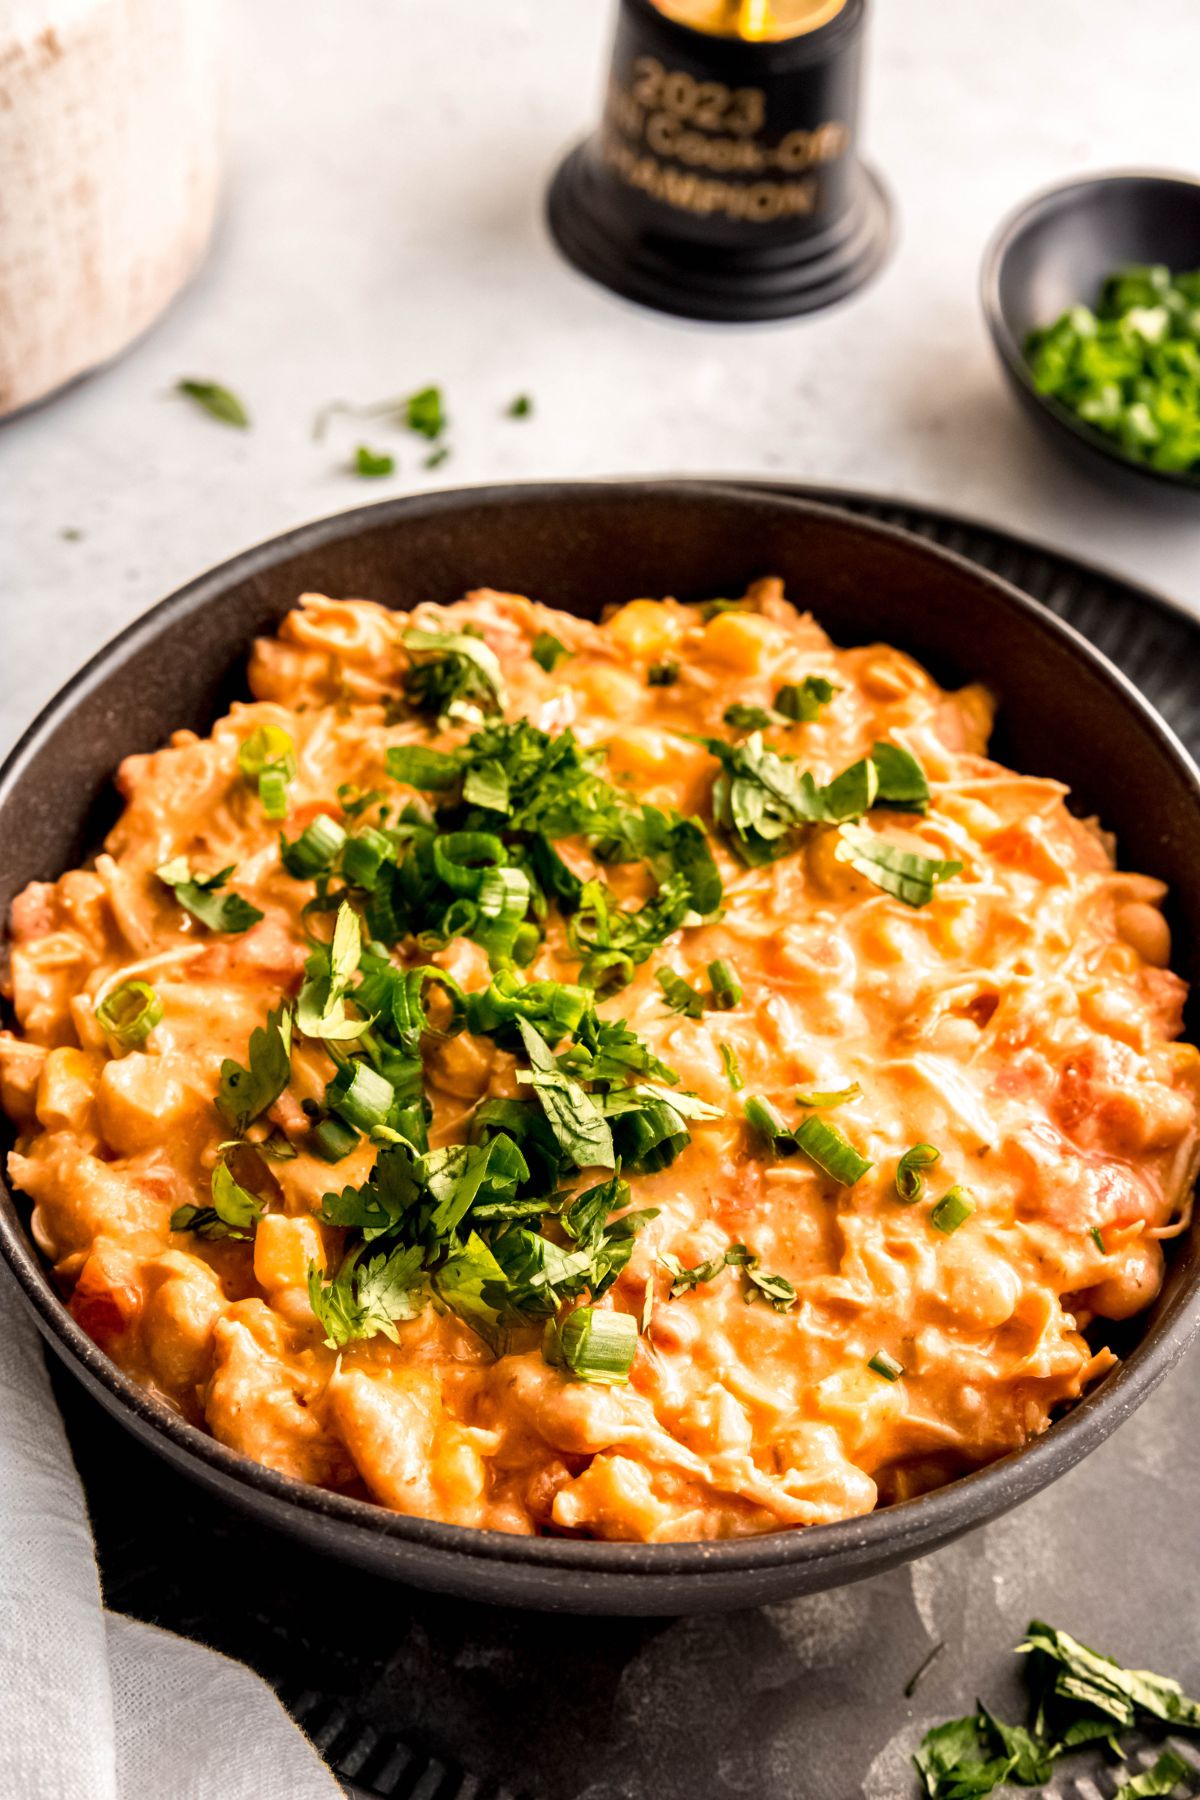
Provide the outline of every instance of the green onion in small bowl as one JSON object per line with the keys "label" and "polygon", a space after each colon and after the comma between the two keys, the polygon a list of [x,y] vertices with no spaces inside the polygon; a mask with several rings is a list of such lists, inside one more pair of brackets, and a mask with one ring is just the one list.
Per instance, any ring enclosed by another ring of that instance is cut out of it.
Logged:
{"label": "green onion in small bowl", "polygon": [[1200,495],[1200,178],[1151,171],[1120,170],[1068,180],[1031,197],[1002,223],[984,255],[980,292],[986,323],[1012,391],[1048,440],[1093,474],[1139,498],[1191,507]]}

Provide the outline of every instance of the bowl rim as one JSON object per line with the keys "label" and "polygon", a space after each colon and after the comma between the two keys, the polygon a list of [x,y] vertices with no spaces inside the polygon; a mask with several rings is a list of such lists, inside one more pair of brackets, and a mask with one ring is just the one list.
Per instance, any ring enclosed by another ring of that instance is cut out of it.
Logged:
{"label": "bowl rim", "polygon": [[1200,494],[1200,467],[1192,471],[1161,470],[1123,454],[1113,441],[1051,395],[1042,394],[1035,386],[1022,346],[1010,326],[1000,296],[1003,266],[1018,237],[1030,226],[1066,208],[1085,190],[1153,181],[1165,187],[1186,188],[1200,199],[1200,177],[1186,172],[1149,167],[1124,167],[1068,177],[1035,190],[1006,213],[987,242],[979,269],[979,298],[993,345],[1011,379],[1016,383],[1024,399],[1057,427],[1104,459],[1106,464],[1126,472],[1159,489],[1187,495]]}
{"label": "bowl rim", "polygon": [[[223,1489],[242,1506],[303,1517],[310,1529],[372,1539],[383,1554],[387,1545],[480,1562],[594,1577],[683,1578],[711,1571],[747,1575],[845,1562],[849,1580],[872,1555],[894,1562],[935,1546],[1018,1505],[1079,1462],[1122,1424],[1179,1360],[1200,1328],[1200,1270],[1167,1301],[1136,1346],[1072,1410],[1024,1447],[924,1495],[855,1518],[742,1538],[646,1544],[511,1534],[395,1513],[371,1501],[339,1494],[270,1470],[189,1423],[119,1370],[75,1321],[55,1292],[43,1261],[19,1220],[15,1196],[0,1173],[0,1255],[48,1343],[121,1422],[201,1483]],[[78,669],[39,712],[0,765],[0,804],[23,784],[45,740],[78,703],[165,624],[194,614],[234,585],[274,564],[403,517],[604,497],[615,506],[652,495],[698,505],[711,496],[778,510],[798,523],[814,517],[954,567],[1088,666],[1177,766],[1200,802],[1200,772],[1181,741],[1130,680],[1075,629],[1014,585],[959,554],[902,529],[825,504],[713,481],[634,479],[485,484],[393,497],[293,527],[237,553],[175,590],[128,624]]]}

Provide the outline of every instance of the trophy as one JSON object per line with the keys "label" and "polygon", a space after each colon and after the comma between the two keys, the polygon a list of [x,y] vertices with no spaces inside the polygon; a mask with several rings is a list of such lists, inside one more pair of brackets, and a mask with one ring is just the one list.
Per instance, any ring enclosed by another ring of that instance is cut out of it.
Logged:
{"label": "trophy", "polygon": [[785,317],[826,306],[855,290],[880,267],[889,246],[891,208],[885,189],[858,155],[859,100],[866,0],[619,0],[609,85],[600,127],[558,168],[548,195],[549,225],[562,251],[579,269],[619,294],[664,311],[704,320],[737,322]]}

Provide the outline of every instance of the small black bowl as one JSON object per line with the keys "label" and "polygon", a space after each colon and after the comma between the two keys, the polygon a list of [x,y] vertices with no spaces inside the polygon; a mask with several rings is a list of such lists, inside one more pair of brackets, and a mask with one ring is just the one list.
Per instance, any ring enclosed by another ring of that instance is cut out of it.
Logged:
{"label": "small black bowl", "polygon": [[[842,645],[892,641],[924,661],[944,683],[983,678],[1002,702],[996,752],[1020,769],[1065,780],[1080,807],[1116,831],[1124,863],[1167,881],[1182,974],[1200,979],[1200,774],[1176,738],[1129,681],[1073,629],[1001,579],[912,535],[818,504],[710,485],[643,481],[486,488],[406,497],[317,522],[245,552],[175,593],[113,640],[49,703],[0,770],[0,920],[27,881],[54,877],[92,851],[116,812],[111,775],[123,756],[160,745],[177,726],[204,732],[244,687],[245,657],[256,634],[272,631],[304,590],[371,597],[396,608],[452,599],[480,584],[532,594],[586,618],[634,594],[673,594],[684,600],[743,590],[751,579],[775,572]],[[415,1518],[301,1483],[254,1463],[193,1426],[118,1370],[65,1309],[27,1232],[27,1207],[0,1182],[0,1256],[48,1343],[85,1387],[133,1434],[199,1485],[292,1537],[384,1576],[469,1598],[548,1610],[645,1615],[741,1608],[848,1583],[931,1551],[1027,1499],[1101,1444],[1173,1366],[1200,1325],[1200,1215],[1176,1245],[1156,1305],[1121,1333],[1121,1363],[1042,1436],[1018,1452],[925,1496],[841,1523],[716,1542],[640,1544],[521,1537]]]}
{"label": "small black bowl", "polygon": [[1083,466],[1141,494],[1200,499],[1200,472],[1160,471],[1126,456],[1112,439],[1093,428],[1055,398],[1038,393],[1023,349],[1030,331],[1053,323],[1072,304],[1094,305],[1105,277],[1123,264],[1164,264],[1177,273],[1200,268],[1200,178],[1155,171],[1119,171],[1069,180],[1041,192],[1007,216],[985,251],[981,274],[981,302],[995,348],[1015,394],[1048,437]]}

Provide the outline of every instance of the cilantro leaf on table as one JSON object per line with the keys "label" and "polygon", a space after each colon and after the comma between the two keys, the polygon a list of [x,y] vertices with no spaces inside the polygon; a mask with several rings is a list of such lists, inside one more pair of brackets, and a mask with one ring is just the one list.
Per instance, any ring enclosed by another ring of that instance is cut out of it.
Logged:
{"label": "cilantro leaf on table", "polygon": [[187,378],[177,381],[176,390],[190,399],[217,421],[244,430],[250,426],[250,417],[244,404],[232,390],[215,381]]}
{"label": "cilantro leaf on table", "polygon": [[360,477],[370,479],[386,478],[395,472],[395,458],[391,453],[373,451],[368,445],[360,444],[356,450],[352,470]]}
{"label": "cilantro leaf on table", "polygon": [[1150,1769],[1122,1784],[1114,1796],[1114,1800],[1149,1800],[1174,1794],[1180,1783],[1197,1775],[1195,1767],[1168,1749],[1160,1755]]}
{"label": "cilantro leaf on table", "polygon": [[[1101,1740],[1121,1755],[1116,1734],[1150,1726],[1200,1732],[1200,1703],[1186,1696],[1177,1682],[1149,1671],[1128,1669],[1079,1642],[1067,1632],[1034,1620],[1017,1650],[1029,1658],[1026,1668],[1032,1712],[1029,1726],[1010,1726],[979,1703],[975,1714],[934,1727],[926,1733],[913,1759],[929,1800],[982,1800],[1006,1781],[1034,1787],[1050,1780],[1059,1757]],[[1121,1786],[1117,1800],[1135,1800],[1171,1793],[1180,1781],[1195,1773],[1194,1767],[1167,1750],[1153,1767]]]}
{"label": "cilantro leaf on table", "polygon": [[1186,1696],[1177,1682],[1149,1671],[1125,1669],[1111,1658],[1080,1643],[1068,1633],[1034,1620],[1017,1652],[1030,1656],[1029,1680],[1039,1694],[1041,1707],[1050,1715],[1059,1701],[1072,1708],[1087,1707],[1113,1720],[1118,1729],[1129,1729],[1143,1716],[1178,1727],[1200,1731],[1200,1702]]}

